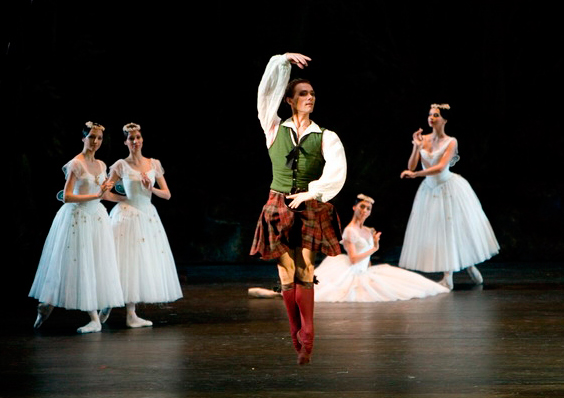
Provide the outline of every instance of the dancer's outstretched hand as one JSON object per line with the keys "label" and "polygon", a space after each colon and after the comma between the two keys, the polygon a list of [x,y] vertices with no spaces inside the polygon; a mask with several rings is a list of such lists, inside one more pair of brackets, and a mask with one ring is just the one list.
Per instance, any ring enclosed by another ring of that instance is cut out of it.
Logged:
{"label": "dancer's outstretched hand", "polygon": [[315,195],[312,193],[305,191],[307,192],[301,192],[299,193],[286,196],[286,198],[291,199],[293,199],[288,205],[289,208],[294,209],[298,208],[298,207],[301,203],[306,201],[309,200],[314,199]]}
{"label": "dancer's outstretched hand", "polygon": [[308,65],[308,61],[311,61],[311,58],[307,56],[297,53],[286,53],[286,58],[293,64],[297,65],[300,69],[304,69]]}

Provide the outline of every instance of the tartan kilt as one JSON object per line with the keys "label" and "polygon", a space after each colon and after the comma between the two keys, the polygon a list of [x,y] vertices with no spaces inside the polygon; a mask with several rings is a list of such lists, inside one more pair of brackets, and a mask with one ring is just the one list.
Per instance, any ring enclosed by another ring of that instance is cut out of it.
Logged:
{"label": "tartan kilt", "polygon": [[320,251],[329,256],[341,254],[340,242],[341,238],[341,229],[339,217],[333,205],[315,200],[305,201],[305,210],[297,212],[291,210],[284,204],[285,194],[271,190],[267,202],[264,206],[258,221],[250,254],[260,254],[263,260],[275,259],[294,248],[301,247],[316,252]]}

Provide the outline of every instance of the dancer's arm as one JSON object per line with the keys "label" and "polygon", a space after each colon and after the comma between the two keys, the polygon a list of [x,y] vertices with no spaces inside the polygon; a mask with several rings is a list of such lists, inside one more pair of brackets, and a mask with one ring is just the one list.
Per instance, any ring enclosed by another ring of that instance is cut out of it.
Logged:
{"label": "dancer's arm", "polygon": [[412,152],[408,161],[408,165],[407,169],[413,171],[415,170],[419,162],[420,158],[420,150],[423,144],[422,130],[420,127],[413,135],[413,147]]}
{"label": "dancer's arm", "polygon": [[321,177],[317,180],[310,182],[308,186],[308,191],[314,194],[314,197],[323,202],[327,202],[338,194],[344,185],[347,173],[347,165],[345,152],[342,143],[337,135],[333,131],[325,130],[323,135],[322,150],[325,163]]}
{"label": "dancer's arm", "polygon": [[318,180],[312,181],[308,184],[308,191],[286,196],[294,200],[287,205],[291,208],[296,208],[303,202],[309,200],[314,199],[324,202],[328,201],[338,194],[344,185],[347,173],[347,166],[344,148],[338,136],[333,131],[325,130],[323,138],[322,150],[325,161],[325,165],[321,176]]}
{"label": "dancer's arm", "polygon": [[274,141],[280,121],[278,114],[278,109],[283,98],[290,76],[292,63],[303,69],[307,64],[310,58],[301,54],[293,53],[285,53],[287,54],[273,56],[268,63],[258,88],[257,103],[258,117],[266,137],[267,147],[270,147]]}
{"label": "dancer's arm", "polygon": [[113,202],[119,202],[124,201],[128,198],[124,195],[118,194],[111,192],[111,190],[115,185],[120,178],[117,174],[115,170],[112,169],[108,182],[111,183],[111,187],[111,188],[107,190],[104,194],[102,198],[102,199]]}
{"label": "dancer's arm", "polygon": [[101,199],[103,195],[108,189],[109,185],[106,180],[101,186],[99,192],[94,194],[80,194],[78,195],[73,193],[75,182],[76,184],[76,178],[75,173],[71,171],[68,175],[65,185],[64,190],[64,195],[63,199],[64,203],[78,203],[87,202],[93,200]]}
{"label": "dancer's arm", "polygon": [[441,173],[449,164],[452,158],[456,155],[457,149],[457,143],[456,139],[452,139],[440,160],[439,163],[426,169],[416,171],[406,170],[402,172],[400,178],[411,178],[424,177],[429,175],[433,175]]}
{"label": "dancer's arm", "polygon": [[361,253],[357,253],[354,243],[349,240],[345,238],[343,241],[343,245],[351,262],[351,264],[355,264],[359,262],[365,258],[370,256],[379,250],[379,243],[381,232],[377,232],[372,229],[372,237],[374,241],[374,246],[370,249],[366,251]]}
{"label": "dancer's arm", "polygon": [[150,179],[143,173],[142,177],[143,179],[142,181],[145,188],[149,190],[154,194],[159,197],[163,199],[168,200],[171,198],[171,194],[166,182],[164,176],[157,177],[156,180],[159,188],[157,188],[152,184]]}

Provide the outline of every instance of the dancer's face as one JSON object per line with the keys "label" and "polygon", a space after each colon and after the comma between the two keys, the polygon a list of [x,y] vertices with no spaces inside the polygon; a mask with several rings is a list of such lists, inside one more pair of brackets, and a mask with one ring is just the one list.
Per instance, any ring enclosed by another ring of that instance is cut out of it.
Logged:
{"label": "dancer's face", "polygon": [[363,221],[367,219],[370,216],[372,208],[372,204],[370,202],[366,201],[360,201],[354,206],[353,207],[355,217]]}
{"label": "dancer's face", "polygon": [[440,127],[444,126],[445,123],[446,125],[446,120],[442,117],[440,113],[440,109],[436,108],[431,108],[429,112],[428,119],[428,123],[430,127]]}
{"label": "dancer's face", "polygon": [[315,93],[312,87],[309,83],[298,83],[294,88],[294,94],[292,98],[289,97],[286,99],[292,108],[294,113],[309,113],[313,112],[314,107],[316,98]]}
{"label": "dancer's face", "polygon": [[131,153],[135,153],[140,151],[143,145],[143,138],[140,131],[138,130],[134,130],[130,132],[129,132],[126,140],[125,143]]}
{"label": "dancer's face", "polygon": [[84,149],[96,152],[100,147],[103,141],[103,131],[100,129],[92,128],[87,136],[82,139],[84,143]]}

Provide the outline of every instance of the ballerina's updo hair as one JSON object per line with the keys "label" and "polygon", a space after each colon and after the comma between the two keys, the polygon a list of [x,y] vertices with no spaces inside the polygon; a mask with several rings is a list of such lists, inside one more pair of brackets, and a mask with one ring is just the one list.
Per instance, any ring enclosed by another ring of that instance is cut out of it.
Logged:
{"label": "ballerina's updo hair", "polygon": [[122,130],[125,137],[126,139],[130,133],[134,131],[141,131],[141,126],[135,123],[129,123],[125,125],[124,125]]}
{"label": "ballerina's updo hair", "polygon": [[374,200],[374,199],[368,196],[363,194],[359,194],[356,198],[354,204],[355,205],[363,201],[365,201],[373,205],[375,201]]}
{"label": "ballerina's updo hair", "polygon": [[434,103],[429,107],[439,109],[442,118],[446,120],[449,120],[450,116],[450,105],[446,103],[442,103],[438,104],[439,103]]}
{"label": "ballerina's updo hair", "polygon": [[84,127],[83,128],[82,133],[83,137],[87,137],[93,128],[94,129],[98,129],[102,131],[102,133],[105,129],[104,126],[100,125],[100,124],[89,121],[90,122],[86,122]]}

